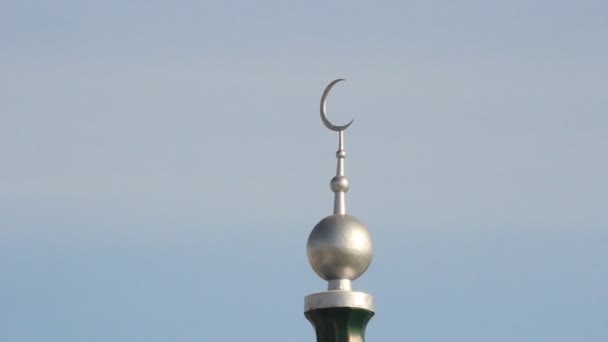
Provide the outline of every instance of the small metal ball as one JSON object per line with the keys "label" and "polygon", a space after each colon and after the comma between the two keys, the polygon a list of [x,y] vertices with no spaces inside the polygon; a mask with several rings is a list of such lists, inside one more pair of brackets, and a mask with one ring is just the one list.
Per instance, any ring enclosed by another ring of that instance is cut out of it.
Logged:
{"label": "small metal ball", "polygon": [[370,265],[373,254],[373,247],[371,237],[366,227],[353,216],[336,214],[326,217],[315,226],[310,234],[307,245],[307,252],[309,261],[314,271],[322,278],[326,280],[332,280],[343,279],[354,280],[364,273]]}
{"label": "small metal ball", "polygon": [[330,182],[330,186],[331,190],[335,193],[340,192],[347,192],[349,189],[349,183],[348,179],[344,176],[336,176],[332,178]]}
{"label": "small metal ball", "polygon": [[344,158],[346,157],[346,153],[345,150],[338,150],[336,153],[336,157],[339,158]]}

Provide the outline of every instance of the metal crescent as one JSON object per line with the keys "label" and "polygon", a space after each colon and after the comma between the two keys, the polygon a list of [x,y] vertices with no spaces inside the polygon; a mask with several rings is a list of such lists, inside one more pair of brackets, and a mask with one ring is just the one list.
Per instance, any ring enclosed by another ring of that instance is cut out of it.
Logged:
{"label": "metal crescent", "polygon": [[323,122],[326,127],[333,131],[338,131],[336,132],[342,131],[349,127],[353,122],[354,118],[347,124],[342,126],[338,126],[331,123],[328,118],[326,112],[326,99],[330,91],[335,84],[341,81],[345,81],[345,79],[336,79],[330,83],[325,89],[322,95],[320,105],[320,112],[321,118]]}

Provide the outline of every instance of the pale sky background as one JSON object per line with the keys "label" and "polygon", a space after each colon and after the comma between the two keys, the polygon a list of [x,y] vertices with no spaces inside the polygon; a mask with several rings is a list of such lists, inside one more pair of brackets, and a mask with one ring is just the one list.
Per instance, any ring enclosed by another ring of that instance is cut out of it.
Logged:
{"label": "pale sky background", "polygon": [[369,226],[377,249],[371,268],[354,286],[377,297],[377,313],[368,326],[367,341],[466,342],[607,342],[608,333],[608,1],[327,1],[323,2],[253,1],[0,1],[0,342],[80,341],[314,341],[314,331],[303,315],[303,296],[326,288],[308,265],[304,247],[311,228],[333,209],[328,183],[335,171],[336,136],[321,125],[317,103],[327,82],[344,76],[329,101],[331,119],[340,124],[357,116],[346,136],[346,172],[351,181],[347,210]]}

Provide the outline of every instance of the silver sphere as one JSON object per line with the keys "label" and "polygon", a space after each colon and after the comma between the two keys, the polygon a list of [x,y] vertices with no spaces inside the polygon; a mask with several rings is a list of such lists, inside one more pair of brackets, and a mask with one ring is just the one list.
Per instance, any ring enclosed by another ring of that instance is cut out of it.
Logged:
{"label": "silver sphere", "polygon": [[371,237],[366,227],[353,216],[336,214],[326,217],[315,226],[310,234],[307,245],[307,252],[309,261],[314,271],[322,278],[326,280],[348,279],[353,280],[362,275],[367,269],[371,262],[373,254],[373,247]]}
{"label": "silver sphere", "polygon": [[336,176],[331,179],[330,184],[331,191],[335,193],[340,192],[347,192],[349,189],[349,183],[348,179],[344,176]]}

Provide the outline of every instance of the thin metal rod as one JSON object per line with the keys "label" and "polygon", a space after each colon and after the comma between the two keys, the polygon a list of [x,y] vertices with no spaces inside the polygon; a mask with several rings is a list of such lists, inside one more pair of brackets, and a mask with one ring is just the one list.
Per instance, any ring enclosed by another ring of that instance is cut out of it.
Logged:
{"label": "thin metal rod", "polygon": [[345,193],[349,187],[339,186],[341,182],[347,182],[345,175],[344,164],[344,160],[346,156],[346,153],[344,149],[344,137],[343,130],[340,131],[338,131],[339,140],[338,143],[338,151],[336,152],[337,162],[337,166],[336,177],[332,178],[332,183],[337,183],[336,185],[332,184],[332,189],[335,193],[334,204],[334,214],[346,215],[346,198]]}
{"label": "thin metal rod", "polygon": [[338,151],[336,152],[336,156],[338,160],[337,168],[337,172],[336,175],[339,176],[344,176],[344,161],[345,157],[344,144],[344,136],[343,131],[339,131],[338,134],[339,138],[338,147]]}

